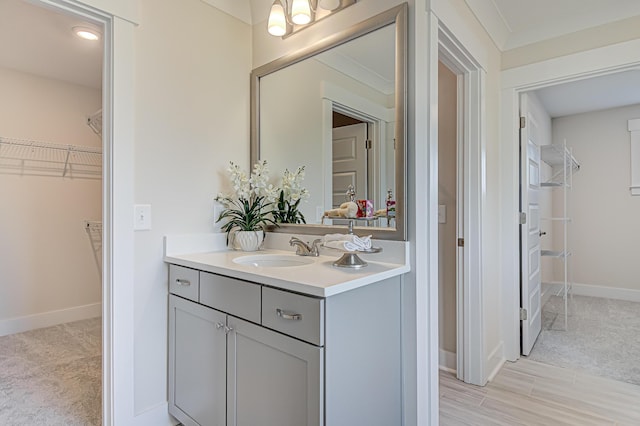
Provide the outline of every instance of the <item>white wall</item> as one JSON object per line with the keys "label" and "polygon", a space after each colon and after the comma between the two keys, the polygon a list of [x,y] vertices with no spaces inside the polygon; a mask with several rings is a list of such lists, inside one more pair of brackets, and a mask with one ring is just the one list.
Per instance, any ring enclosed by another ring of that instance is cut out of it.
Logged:
{"label": "white wall", "polygon": [[214,228],[213,199],[218,192],[229,187],[226,169],[230,160],[248,169],[249,159],[249,77],[251,69],[251,26],[199,0],[162,1],[142,0],[140,4],[140,26],[135,29],[136,72],[134,85],[136,101],[135,122],[135,202],[152,205],[152,230],[135,233],[135,288],[134,349],[135,413],[141,413],[167,400],[167,268],[162,259],[163,236],[167,234],[211,232]]}
{"label": "white wall", "polygon": [[[438,180],[438,203],[446,207],[446,223],[440,223],[438,236],[439,244],[439,340],[440,350],[456,354],[456,290],[457,270],[456,266],[457,246],[457,101],[457,76],[439,61],[438,78]],[[455,365],[446,367],[455,369]]]}
{"label": "white wall", "polygon": [[[0,284],[0,334],[22,331],[31,324],[42,326],[58,322],[55,318],[76,319],[87,317],[87,311],[79,308],[94,305],[92,317],[100,313],[101,289],[100,272],[95,260],[92,245],[83,225],[83,220],[101,220],[101,180],[57,176],[39,176],[5,168],[0,165],[0,269],[2,273]],[[100,90],[39,77],[0,67],[0,91],[2,98],[0,105],[0,136],[54,143],[101,147],[101,139],[86,125],[86,117],[101,107],[101,94]],[[62,316],[51,312],[65,310],[66,314]]]}
{"label": "white wall", "polygon": [[[553,119],[553,141],[559,143],[566,139],[567,145],[571,147],[575,156],[581,165],[580,171],[574,175],[573,187],[570,192],[569,215],[572,219],[569,228],[569,244],[573,255],[571,259],[574,283],[610,288],[619,288],[640,291],[640,263],[638,259],[638,238],[640,234],[640,197],[631,196],[629,189],[630,175],[630,136],[627,123],[629,119],[640,118],[640,105],[625,107]],[[560,271],[556,271],[556,279],[561,278]],[[563,235],[556,235],[556,241]]]}

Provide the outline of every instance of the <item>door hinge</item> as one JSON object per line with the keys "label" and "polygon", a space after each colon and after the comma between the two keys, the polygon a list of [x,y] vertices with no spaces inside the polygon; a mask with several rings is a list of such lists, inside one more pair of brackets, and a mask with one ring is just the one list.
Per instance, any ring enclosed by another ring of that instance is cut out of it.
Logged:
{"label": "door hinge", "polygon": [[457,243],[458,247],[464,247],[464,238],[458,238]]}
{"label": "door hinge", "polygon": [[523,225],[527,223],[527,219],[526,214],[525,212],[520,212],[519,215],[519,222],[522,226]]}
{"label": "door hinge", "polygon": [[520,116],[520,120],[519,125],[521,129],[525,128],[526,126],[526,119],[523,115],[521,118]]}
{"label": "door hinge", "polygon": [[527,320],[528,316],[527,314],[527,310],[524,308],[520,308],[519,315],[521,321]]}
{"label": "door hinge", "polygon": [[365,145],[366,149],[371,149],[372,147],[372,141],[370,140],[366,140]]}

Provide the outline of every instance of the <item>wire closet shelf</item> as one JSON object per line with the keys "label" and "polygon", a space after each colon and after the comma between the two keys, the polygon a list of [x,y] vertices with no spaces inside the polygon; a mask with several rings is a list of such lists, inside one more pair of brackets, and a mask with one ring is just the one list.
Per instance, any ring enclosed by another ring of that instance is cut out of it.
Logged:
{"label": "wire closet shelf", "polygon": [[102,173],[102,149],[88,146],[66,145],[32,140],[0,137],[0,171],[17,174],[31,174],[51,176],[94,178],[100,178]]}

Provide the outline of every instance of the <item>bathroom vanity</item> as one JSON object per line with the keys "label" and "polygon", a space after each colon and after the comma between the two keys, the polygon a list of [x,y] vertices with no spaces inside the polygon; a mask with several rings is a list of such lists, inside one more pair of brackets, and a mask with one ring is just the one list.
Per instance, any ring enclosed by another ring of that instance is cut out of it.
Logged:
{"label": "bathroom vanity", "polygon": [[267,250],[248,258],[247,253],[224,251],[165,256],[169,269],[169,412],[185,425],[299,426],[304,425],[399,425],[402,421],[401,299],[400,275],[408,271],[408,265],[371,262],[366,269],[345,271],[331,266],[336,256],[300,257],[289,251]]}

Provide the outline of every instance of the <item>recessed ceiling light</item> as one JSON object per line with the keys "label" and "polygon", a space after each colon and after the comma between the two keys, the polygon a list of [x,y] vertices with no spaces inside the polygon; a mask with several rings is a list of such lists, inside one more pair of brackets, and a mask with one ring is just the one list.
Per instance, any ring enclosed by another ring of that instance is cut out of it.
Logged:
{"label": "recessed ceiling light", "polygon": [[73,33],[77,36],[79,37],[87,40],[96,41],[100,39],[100,33],[96,30],[85,27],[75,26],[77,27],[73,27]]}

